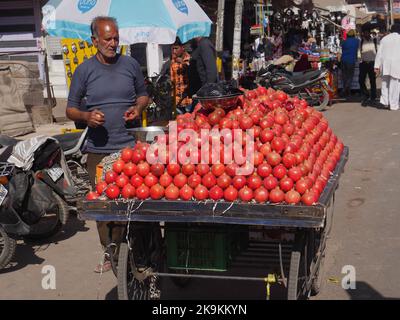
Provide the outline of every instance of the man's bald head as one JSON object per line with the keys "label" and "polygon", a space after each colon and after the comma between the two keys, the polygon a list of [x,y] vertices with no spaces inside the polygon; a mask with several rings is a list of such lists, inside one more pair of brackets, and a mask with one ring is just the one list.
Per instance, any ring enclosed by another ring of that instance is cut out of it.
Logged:
{"label": "man's bald head", "polygon": [[117,23],[115,19],[110,17],[100,17],[95,18],[92,22],[91,26],[92,34],[92,42],[94,46],[98,50],[96,55],[100,62],[107,63],[114,63],[117,55],[117,51],[119,43],[119,36],[118,27]]}
{"label": "man's bald head", "polygon": [[97,17],[96,17],[92,20],[90,28],[91,28],[91,32],[93,37],[98,38],[99,36],[99,26],[104,23],[113,24],[117,30],[118,28],[118,24],[116,19],[112,17],[104,16],[99,16]]}

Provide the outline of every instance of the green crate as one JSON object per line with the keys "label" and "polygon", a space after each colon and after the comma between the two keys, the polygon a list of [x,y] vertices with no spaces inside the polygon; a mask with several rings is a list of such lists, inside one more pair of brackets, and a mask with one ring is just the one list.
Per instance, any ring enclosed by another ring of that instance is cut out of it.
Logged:
{"label": "green crate", "polygon": [[248,236],[248,232],[247,228],[228,227],[224,226],[218,227],[203,226],[193,227],[171,226],[165,227],[165,236],[167,247],[167,264],[168,268],[175,269],[201,270],[208,271],[226,271],[231,260],[242,250],[247,246]]}

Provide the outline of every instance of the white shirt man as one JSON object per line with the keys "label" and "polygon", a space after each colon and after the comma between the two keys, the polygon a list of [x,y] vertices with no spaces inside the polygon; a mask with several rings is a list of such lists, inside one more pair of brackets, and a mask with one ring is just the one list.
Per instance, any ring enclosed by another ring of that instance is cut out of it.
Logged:
{"label": "white shirt man", "polygon": [[380,102],[385,106],[389,106],[390,110],[399,110],[400,90],[400,24],[394,24],[391,29],[391,33],[381,40],[375,60],[374,68],[376,73],[382,75],[382,85]]}

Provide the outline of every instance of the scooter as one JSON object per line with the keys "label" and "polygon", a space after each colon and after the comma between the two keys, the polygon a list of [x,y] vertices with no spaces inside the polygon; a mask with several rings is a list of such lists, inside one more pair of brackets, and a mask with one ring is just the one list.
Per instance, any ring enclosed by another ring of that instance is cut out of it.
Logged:
{"label": "scooter", "polygon": [[[16,240],[20,238],[31,240],[45,239],[54,235],[67,223],[69,213],[66,201],[67,197],[73,197],[76,192],[62,150],[56,140],[48,138],[37,147],[37,140],[20,141],[0,135],[0,269],[6,267],[12,259],[16,246]],[[29,158],[33,158],[32,162],[24,160]],[[29,147],[34,147],[34,151],[29,149]]]}
{"label": "scooter", "polygon": [[[88,130],[87,126],[84,130],[77,132],[70,132],[53,136],[51,137],[57,141],[65,159],[65,171],[75,189],[75,192],[72,196],[68,195],[65,197],[69,211],[78,211],[80,206],[80,200],[84,198],[91,189],[90,181],[86,166],[87,155],[82,153],[82,150],[85,144]],[[15,146],[20,140],[10,137],[4,135],[0,135],[0,144]]]}
{"label": "scooter", "polygon": [[67,133],[53,136],[53,138],[57,140],[62,150],[65,157],[68,170],[76,190],[74,197],[68,197],[67,200],[70,210],[77,211],[79,210],[81,201],[87,194],[91,190],[91,186],[88,171],[87,173],[86,167],[87,155],[82,153],[82,150],[85,144],[88,131],[87,126],[83,131]]}
{"label": "scooter", "polygon": [[330,98],[329,94],[332,90],[328,84],[326,79],[327,75],[327,71],[323,70],[315,70],[300,72],[290,72],[280,65],[269,64],[266,68],[262,68],[257,74],[256,83],[265,87],[270,87],[276,90],[281,90],[288,94],[296,95],[307,101],[309,105],[320,111],[325,110],[330,102]]}

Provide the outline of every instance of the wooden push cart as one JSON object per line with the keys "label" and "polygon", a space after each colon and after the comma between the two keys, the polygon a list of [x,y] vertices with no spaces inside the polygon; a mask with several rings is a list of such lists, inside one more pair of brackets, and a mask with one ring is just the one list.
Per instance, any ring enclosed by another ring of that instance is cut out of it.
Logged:
{"label": "wooden push cart", "polygon": [[[118,293],[120,299],[149,299],[160,298],[160,279],[171,276],[175,283],[182,285],[191,278],[228,279],[250,281],[262,281],[266,283],[268,298],[270,285],[278,283],[284,287],[287,299],[297,299],[306,297],[319,291],[327,237],[332,224],[334,197],[339,182],[339,178],[347,162],[349,149],[346,147],[317,204],[312,206],[296,205],[283,205],[221,202],[171,201],[163,200],[129,201],[86,201],[80,218],[86,220],[125,222],[125,240],[120,246],[117,265]],[[251,267],[261,267],[260,276],[234,275],[228,272],[231,266],[237,265],[247,261]]]}

